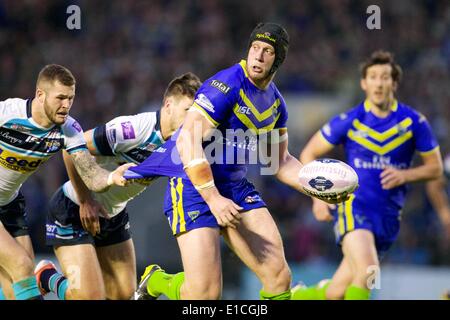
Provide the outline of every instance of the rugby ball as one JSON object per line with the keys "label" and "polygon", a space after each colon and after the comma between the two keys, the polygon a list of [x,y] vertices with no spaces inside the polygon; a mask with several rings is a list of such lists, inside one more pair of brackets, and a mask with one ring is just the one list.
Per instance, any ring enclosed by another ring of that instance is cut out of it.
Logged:
{"label": "rugby ball", "polygon": [[303,166],[299,172],[299,181],[302,187],[308,194],[324,196],[328,195],[333,196],[338,195],[344,192],[351,193],[358,187],[358,176],[354,169],[344,162],[334,159],[329,159],[325,158],[315,160]]}

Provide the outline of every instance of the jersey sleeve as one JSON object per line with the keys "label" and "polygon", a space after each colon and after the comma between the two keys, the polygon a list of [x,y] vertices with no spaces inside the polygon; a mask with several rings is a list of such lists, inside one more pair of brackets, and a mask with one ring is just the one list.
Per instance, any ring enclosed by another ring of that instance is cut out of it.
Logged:
{"label": "jersey sleeve", "polygon": [[347,135],[347,133],[352,121],[347,113],[342,113],[336,116],[335,116],[327,123],[320,129],[320,133],[325,140],[331,144],[338,145],[343,143]]}
{"label": "jersey sleeve", "polygon": [[69,117],[66,121],[62,128],[64,136],[65,142],[64,147],[66,151],[70,154],[82,150],[87,150],[86,142],[84,138],[83,131],[79,123],[73,118]]}
{"label": "jersey sleeve", "polygon": [[131,116],[123,116],[115,118],[107,123],[99,126],[94,129],[93,136],[94,145],[100,154],[106,156],[113,156],[120,152],[125,152],[145,142],[151,133],[156,121],[156,117],[151,117],[149,113],[145,114],[139,114]]}
{"label": "jersey sleeve", "polygon": [[229,115],[236,100],[236,91],[233,87],[233,83],[230,71],[226,70],[221,72],[204,82],[197,92],[194,101],[193,107],[200,112],[215,126],[217,126],[223,122]]}
{"label": "jersey sleeve", "polygon": [[434,151],[439,145],[429,123],[424,115],[418,113],[418,118],[415,122],[413,126],[413,134],[415,139],[416,149],[419,153],[423,155]]}

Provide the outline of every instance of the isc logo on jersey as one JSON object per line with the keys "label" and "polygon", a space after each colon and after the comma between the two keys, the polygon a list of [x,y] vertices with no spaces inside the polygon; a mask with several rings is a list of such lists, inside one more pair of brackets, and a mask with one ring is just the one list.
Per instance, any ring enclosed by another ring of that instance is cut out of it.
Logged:
{"label": "isc logo on jersey", "polygon": [[32,172],[36,170],[41,164],[45,162],[44,158],[36,160],[36,158],[29,157],[25,157],[12,153],[0,148],[0,165],[8,169],[25,173]]}

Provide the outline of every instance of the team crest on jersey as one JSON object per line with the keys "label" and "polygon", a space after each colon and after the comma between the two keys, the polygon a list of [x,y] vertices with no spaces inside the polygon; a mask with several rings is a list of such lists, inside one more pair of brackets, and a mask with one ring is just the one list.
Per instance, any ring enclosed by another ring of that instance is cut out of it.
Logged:
{"label": "team crest on jersey", "polygon": [[217,89],[222,92],[222,93],[227,94],[231,88],[229,86],[222,82],[218,80],[212,80],[210,84],[213,87]]}
{"label": "team crest on jersey", "polygon": [[61,142],[58,140],[49,140],[44,142],[45,144],[46,152],[50,153],[59,150],[61,147]]}
{"label": "team crest on jersey", "polygon": [[405,134],[408,130],[408,128],[403,126],[399,124],[397,125],[398,135],[399,136],[401,136]]}
{"label": "team crest on jersey", "polygon": [[129,121],[125,121],[127,122],[122,122],[121,124],[123,135],[124,140],[135,139],[135,133],[134,128],[131,122]]}

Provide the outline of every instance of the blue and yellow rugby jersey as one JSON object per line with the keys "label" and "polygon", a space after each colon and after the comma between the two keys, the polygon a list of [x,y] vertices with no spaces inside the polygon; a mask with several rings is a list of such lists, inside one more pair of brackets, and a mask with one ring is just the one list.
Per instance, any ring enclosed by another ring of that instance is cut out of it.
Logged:
{"label": "blue and yellow rugby jersey", "polygon": [[31,113],[31,105],[32,99],[25,100],[17,98],[0,101],[0,206],[5,205],[15,199],[23,182],[52,156],[64,148],[70,153],[78,151],[82,149],[87,149],[82,129],[76,120],[69,116],[64,124],[59,126],[53,126],[50,128],[43,128],[33,121]]}
{"label": "blue and yellow rugby jersey", "polygon": [[[204,143],[204,148],[212,149],[210,144],[214,143],[217,150],[224,150],[222,155],[214,154],[216,162],[210,161],[212,170],[216,181],[238,181],[246,175],[249,153],[257,151],[258,135],[276,129],[285,128],[288,116],[285,102],[273,81],[266,90],[259,89],[249,80],[246,68],[246,60],[242,61],[227,69],[221,71],[205,81],[196,94],[193,107],[202,113],[222,134],[223,138]],[[217,158],[222,159],[222,164],[217,162]]]}
{"label": "blue and yellow rugby jersey", "polygon": [[390,166],[400,169],[408,169],[411,165],[413,156],[416,150],[422,154],[434,152],[439,146],[425,117],[407,105],[394,101],[391,107],[392,112],[385,118],[379,118],[370,111],[370,102],[366,100],[354,108],[333,118],[321,128],[320,132],[325,141],[334,145],[343,144],[348,164],[354,168],[359,177],[360,185],[350,200],[363,204],[368,210],[386,212],[398,212],[403,206],[407,189],[405,185],[389,190],[382,189],[380,175],[385,167]]}

